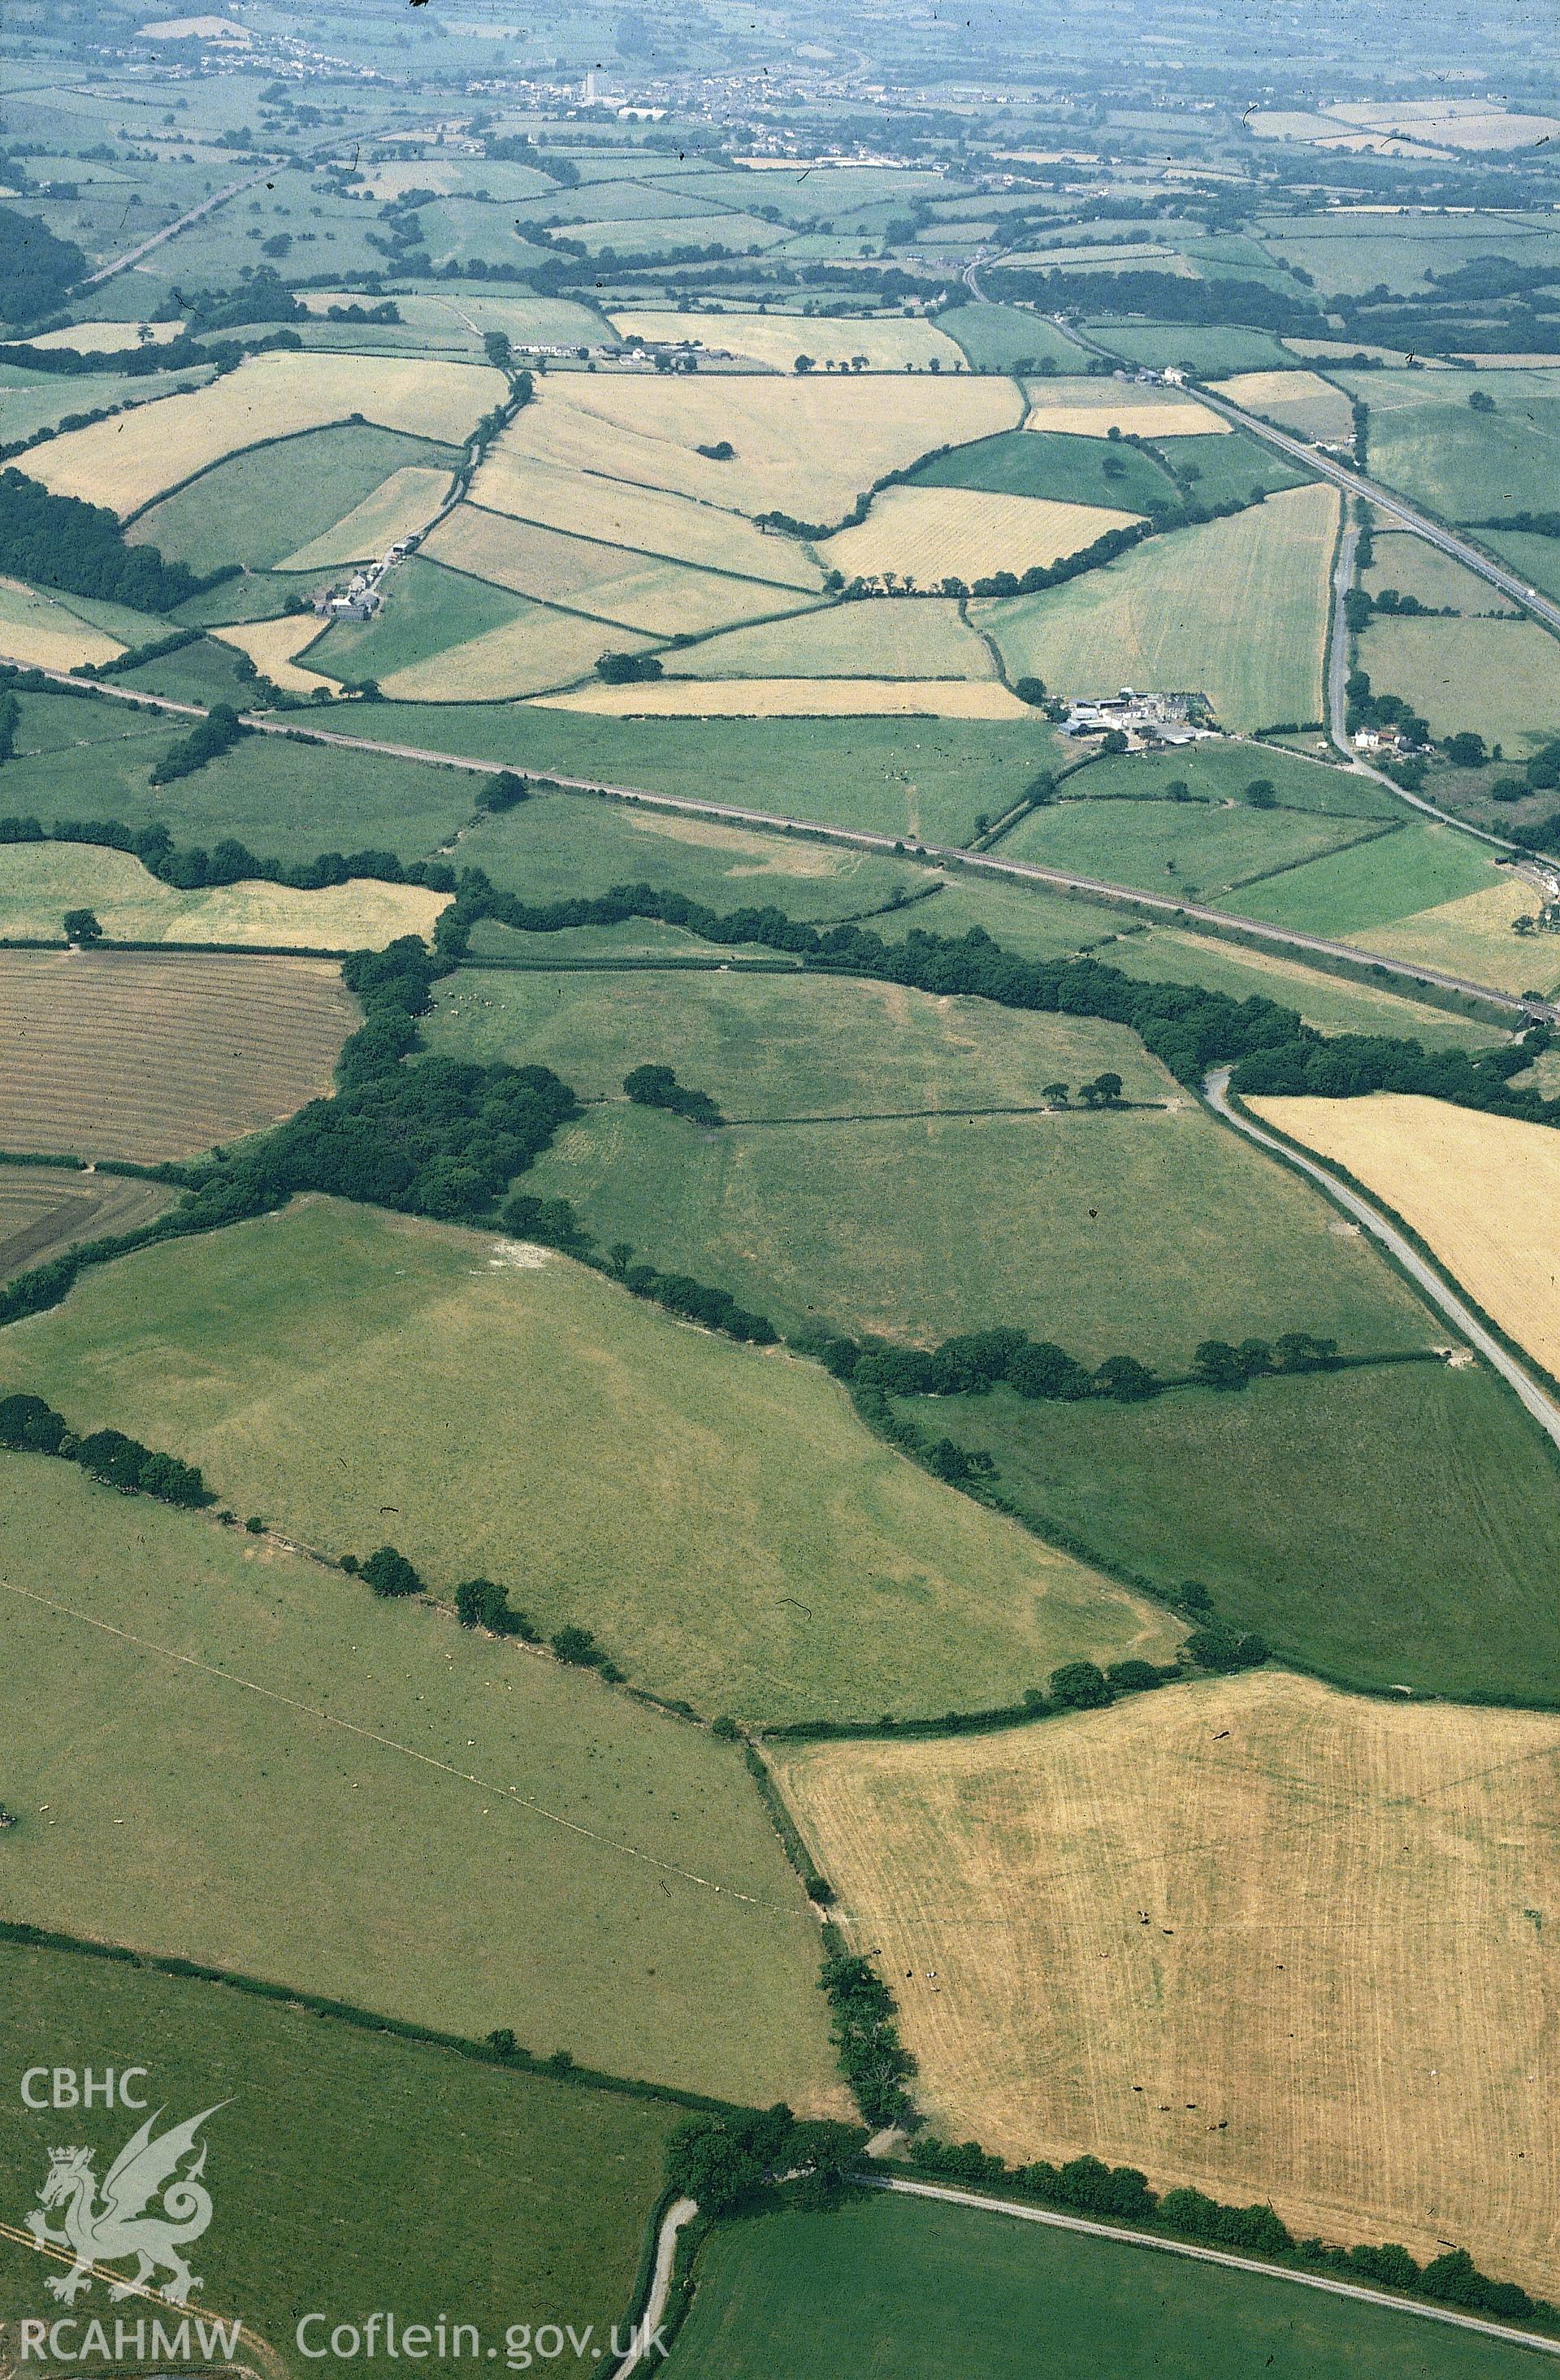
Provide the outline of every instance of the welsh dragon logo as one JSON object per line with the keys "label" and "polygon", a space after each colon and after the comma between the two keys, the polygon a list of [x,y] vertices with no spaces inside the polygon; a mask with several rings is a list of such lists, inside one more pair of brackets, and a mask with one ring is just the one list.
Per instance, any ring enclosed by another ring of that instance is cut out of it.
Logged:
{"label": "welsh dragon logo", "polygon": [[[117,2302],[146,2288],[159,2270],[170,2276],[159,2293],[180,2307],[203,2285],[182,2252],[206,2232],[213,2214],[212,2197],[202,2182],[207,2143],[196,2142],[199,2128],[224,2101],[153,2138],[162,2109],[155,2110],[118,2154],[101,2183],[92,2170],[92,2150],[76,2147],[53,2149],[38,2205],[26,2218],[36,2243],[69,2249],[76,2259],[70,2272],[44,2282],[53,2296],[69,2304],[92,2286],[93,2267],[132,2256],[138,2261],[135,2275],[110,2287],[109,2297]],[[60,2229],[49,2227],[48,2212],[63,2208]]]}

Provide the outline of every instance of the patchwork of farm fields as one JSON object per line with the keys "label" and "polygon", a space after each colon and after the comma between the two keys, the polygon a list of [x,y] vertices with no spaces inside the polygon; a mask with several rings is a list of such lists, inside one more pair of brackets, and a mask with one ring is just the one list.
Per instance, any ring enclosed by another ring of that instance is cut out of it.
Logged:
{"label": "patchwork of farm fields", "polygon": [[310,1199],[280,1217],[144,1251],[84,1279],[63,1307],[16,1325],[4,1341],[10,1377],[68,1406],[74,1425],[143,1429],[203,1467],[215,1492],[331,1553],[372,1550],[393,1505],[395,1541],[443,1597],[474,1572],[509,1580],[541,1628],[591,1627],[635,1683],[713,1715],[780,1720],[984,1705],[1005,1698],[1070,1655],[1169,1657],[1182,1631],[1174,1618],[935,1481],[869,1435],[821,1368],[684,1328],[563,1257],[371,1210]]}
{"label": "patchwork of farm fields", "polygon": [[919,319],[801,316],[774,312],[672,312],[642,310],[613,311],[612,323],[623,338],[691,346],[730,354],[778,372],[792,373],[798,355],[808,355],[819,368],[842,365],[878,373],[916,369],[961,370],[964,360],[960,346],[937,325]]}
{"label": "patchwork of farm fields", "polygon": [[1205,694],[1224,725],[1238,730],[1320,716],[1329,572],[1337,518],[1336,492],[1317,485],[1281,492],[1237,516],[1153,540],[1107,567],[1083,575],[1057,590],[973,605],[971,617],[998,641],[1010,676],[1030,673],[1082,697],[1112,694],[1119,687]]}
{"label": "patchwork of farm fields", "polygon": [[252,569],[319,570],[381,553],[403,528],[421,528],[448,489],[458,451],[393,429],[339,423],[275,437],[219,460],[140,514],[127,530],[131,543],[152,542],[166,556],[204,573],[237,560]]}
{"label": "patchwork of farm fields", "polygon": [[976,2368],[990,2380],[1026,2380],[1037,2369],[1063,2380],[1242,2380],[1252,2369],[1296,2380],[1511,2380],[1530,2368],[1525,2350],[1275,2281],[955,2205],[865,2193],[828,2212],[773,2211],[723,2225],[699,2251],[696,2295],[668,2366],[677,2380],[769,2380],[780,2370],[798,2380],[833,2380],[841,2370],[871,2370],[874,2355],[904,2380],[949,2380]]}
{"label": "patchwork of farm fields", "polygon": [[[6,1852],[8,1919],[236,1971],[477,2039],[506,2024],[533,2050],[717,2095],[831,2108],[839,2098],[815,1979],[816,1932],[801,1892],[732,1749],[548,1658],[474,1636],[423,1605],[386,1604],[320,1563],[147,1500],[133,1509],[65,1463],[10,1453],[0,1459],[10,1800],[30,1815]],[[6,1343],[7,1384],[32,1350]],[[79,1412],[86,1383],[59,1392]]]}
{"label": "patchwork of farm fields", "polygon": [[331,1088],[335,1055],[358,1019],[357,1008],[330,962],[289,958],[0,951],[0,1148],[153,1161],[185,1157],[274,1123]]}
{"label": "patchwork of farm fields", "polygon": [[1229,426],[1223,418],[1197,401],[1170,390],[1144,390],[1097,378],[1070,378],[1060,375],[1024,382],[1028,408],[1023,427],[1034,431],[1107,437],[1113,429],[1122,435],[1154,439],[1168,436],[1227,433]]}
{"label": "patchwork of farm fields", "polygon": [[[951,377],[847,378],[678,375],[645,380],[549,378],[499,442],[500,455],[570,467],[755,515],[776,508],[811,521],[839,518],[886,471],[907,468],[934,446],[961,443],[1020,425],[1024,404],[1008,380]],[[709,458],[699,448],[726,443],[734,450],[728,460]]]}
{"label": "patchwork of farm fields", "polygon": [[1548,1892],[1550,1804],[1560,1757],[1560,1721],[1549,1715],[1393,1706],[1276,1673],[1144,1694],[1121,1706],[974,1740],[835,1745],[779,1755],[780,1783],[861,1946],[879,1946],[936,2128],[1022,2159],[1091,2152],[1227,2201],[1269,2200],[1298,2234],[1401,2242],[1422,2259],[1453,2238],[1484,2268],[1552,2289],[1560,2274],[1548,2215],[1560,2161],[1560,2129],[1539,2077],[1555,2012],[1555,1978],[1532,1910]]}
{"label": "patchwork of farm fields", "polygon": [[0,657],[22,666],[68,670],[83,662],[100,662],[113,659],[125,648],[115,638],[90,625],[63,604],[38,590],[13,580],[0,578]]}
{"label": "patchwork of farm fields", "polygon": [[[442,2301],[498,2336],[519,2302],[545,2302],[579,2329],[625,2321],[645,2228],[659,2192],[664,2143],[684,2112],[674,2103],[507,2070],[195,1980],[144,1972],[124,1961],[0,1944],[0,2045],[20,2072],[42,2037],[80,2043],[118,2070],[155,2046],[157,2085],[181,2111],[224,2101],[211,2121],[211,2163],[242,2192],[243,2221],[217,2226],[200,2252],[205,2284],[198,2302],[214,2318],[240,2311],[251,2336],[266,2340],[275,2369],[286,2369],[273,2342],[294,2343],[300,2315],[340,2301],[393,2308],[400,2332]],[[10,2097],[0,2119],[0,2154],[19,2180],[46,2168],[53,2119]],[[0,2321],[47,2308],[38,2255],[9,2239],[0,2241]],[[116,2116],[79,2112],[73,2131],[94,2149],[105,2172],[121,2143]],[[420,2219],[408,2234],[397,2213],[408,2191],[417,2196]],[[395,2368],[380,2345],[362,2368],[382,2376]],[[505,2239],[502,2266],[490,2252],[494,2235]]]}
{"label": "patchwork of farm fields", "polygon": [[32,456],[33,473],[53,492],[107,506],[125,516],[242,448],[287,437],[362,413],[381,427],[447,442],[460,441],[506,393],[502,376],[490,368],[426,358],[378,358],[282,352],[248,358],[232,376],[188,395],[172,396],[110,421],[63,433]]}
{"label": "patchwork of farm fields", "polygon": [[[1202,1337],[1312,1327],[1359,1347],[1424,1344],[1422,1313],[1364,1242],[1339,1239],[1324,1201],[1214,1127],[1125,1028],[815,976],[547,974],[463,973],[441,991],[426,1032],[431,1047],[463,1057],[550,1063],[591,1099],[610,1096],[635,1063],[667,1062],[738,1122],[712,1134],[622,1102],[588,1109],[533,1170],[537,1191],[571,1197],[603,1245],[632,1238],[650,1262],[685,1268],[796,1327],[821,1322],[925,1343],[959,1330],[1007,1324],[1065,1342],[1094,1363],[1124,1349],[1177,1368]],[[1134,1109],[1098,1115],[963,1112],[1045,1107],[1049,1085],[1079,1086],[1107,1068],[1119,1074]]]}
{"label": "patchwork of farm fields", "polygon": [[656,636],[696,635],[780,612],[796,611],[806,599],[802,590],[773,580],[702,570],[464,504],[439,525],[422,550],[433,561],[526,595]]}

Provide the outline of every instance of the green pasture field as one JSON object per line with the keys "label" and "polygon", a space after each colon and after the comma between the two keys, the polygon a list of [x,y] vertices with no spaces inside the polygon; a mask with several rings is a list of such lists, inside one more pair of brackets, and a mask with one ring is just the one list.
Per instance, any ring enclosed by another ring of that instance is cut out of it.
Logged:
{"label": "green pasture field", "polygon": [[1488,743],[1502,742],[1508,759],[1518,759],[1560,735],[1560,642],[1529,618],[1402,619],[1376,617],[1359,641],[1360,664],[1370,673],[1373,687],[1399,695],[1428,721],[1433,735],[1440,738],[1469,728],[1481,733]]}
{"label": "green pasture field", "polygon": [[1235,516],[1152,539],[1120,560],[1044,593],[973,605],[972,619],[998,639],[1010,677],[1030,672],[1073,696],[1097,696],[1127,683],[1141,689],[1205,693],[1224,726],[1240,730],[1318,716],[1322,696],[1322,657],[1327,616],[1327,579],[1336,518],[1336,499],[1319,489],[1299,487]]}
{"label": "green pasture field", "polygon": [[1064,370],[1075,368],[1079,352],[1077,346],[1047,320],[1018,307],[979,302],[947,309],[937,316],[937,325],[962,348],[974,370],[1008,372],[1054,360]]}
{"label": "green pasture field", "polygon": [[1289,264],[1312,272],[1319,292],[1363,297],[1384,283],[1394,293],[1426,294],[1431,273],[1446,273],[1473,260],[1498,253],[1519,261],[1553,264],[1557,255],[1553,230],[1541,231],[1504,214],[1495,222],[1472,222],[1463,213],[1441,215],[1427,212],[1409,216],[1367,215],[1268,219],[1258,226],[1263,245]]}
{"label": "green pasture field", "polygon": [[528,607],[524,600],[499,587],[414,554],[389,575],[382,611],[367,624],[335,623],[309,653],[308,667],[337,679],[385,678],[521,617]]}
{"label": "green pasture field", "polygon": [[675,2380],[837,2380],[842,2373],[894,2373],[901,2380],[1242,2380],[1259,2371],[1281,2380],[1513,2380],[1530,2369],[1527,2351],[1396,2312],[1274,2280],[960,2206],[861,2192],[834,2212],[778,2211],[721,2224],[699,2252],[696,2297],[667,2366]]}
{"label": "green pasture field", "polygon": [[1274,335],[1261,331],[1231,326],[1212,327],[1096,319],[1085,324],[1090,338],[1129,362],[1157,369],[1177,364],[1203,381],[1240,371],[1287,368],[1295,362]]}
{"label": "green pasture field", "polygon": [[[205,385],[212,376],[211,370],[196,365],[163,373],[135,377],[103,373],[82,377],[30,370],[20,366],[0,365],[0,405],[7,443],[54,431],[65,417],[121,406],[128,407]],[[27,470],[26,453],[14,458],[11,467]]]}
{"label": "green pasture field", "polygon": [[1026,957],[1047,958],[1082,949],[1109,935],[1124,921],[1119,907],[1074,897],[1041,884],[959,870],[949,877],[945,889],[926,903],[894,916],[870,919],[870,929],[892,942],[916,926],[943,936],[955,937],[978,925],[1005,948]]}
{"label": "green pasture field", "polygon": [[[924,1343],[961,1329],[1013,1323],[1098,1360],[1125,1349],[1147,1359],[1183,1362],[1201,1338],[1320,1327],[1351,1343],[1422,1344],[1420,1311],[1367,1247],[1338,1240],[1321,1201],[1215,1130],[1125,1028],[815,976],[468,973],[443,987],[427,1030],[430,1045],[455,1055],[549,1062],[585,1094],[611,1100],[563,1132],[527,1180],[539,1194],[569,1196],[605,1247],[626,1237],[648,1261],[715,1281],[790,1328],[820,1322]],[[613,1098],[630,1066],[667,1062],[738,1122],[711,1133]],[[964,1116],[960,1109],[1039,1106],[1050,1082],[1077,1087],[1107,1067],[1122,1075],[1128,1099],[1171,1104],[1109,1114]]]}
{"label": "green pasture field", "polygon": [[1248,504],[1304,482],[1305,475],[1242,430],[1234,430],[1222,433],[1201,433],[1167,442],[1170,457],[1186,477],[1192,477],[1194,496],[1210,506],[1237,499]]}
{"label": "green pasture field", "polygon": [[[117,819],[134,827],[163,822],[178,844],[212,845],[224,836],[236,836],[263,858],[305,860],[323,850],[393,849],[405,859],[426,856],[471,815],[478,778],[453,768],[254,734],[198,771],[155,791],[147,783],[152,766],[188,723],[163,714],[132,711],[124,703],[59,695],[22,695],[17,754],[6,766],[4,799],[8,812],[42,820]],[[350,724],[360,733],[370,714],[354,706]]]}
{"label": "green pasture field", "polygon": [[1241,802],[1251,783],[1264,777],[1275,786],[1277,808],[1286,811],[1311,811],[1359,820],[1399,820],[1404,815],[1403,804],[1385,788],[1343,769],[1297,757],[1277,747],[1205,737],[1165,753],[1102,754],[1066,782],[1061,791],[1068,801],[1099,795],[1165,799],[1169,785],[1179,781],[1195,799],[1214,803]]}
{"label": "green pasture field", "polygon": [[[687,1328],[566,1258],[370,1210],[310,1200],[271,1220],[145,1251],[89,1276],[62,1308],[16,1326],[1,1342],[7,1378],[53,1394],[79,1427],[103,1417],[200,1462],[215,1492],[318,1548],[365,1554],[390,1534],[441,1595],[478,1572],[504,1581],[543,1630],[589,1626],[637,1686],[761,1721],[933,1709],[1002,1700],[1065,1658],[1171,1647],[1175,1623],[919,1471],[867,1433],[821,1367]],[[513,1992],[558,1993],[546,2044],[587,2051],[579,1977],[529,1969]],[[345,1583],[311,1571],[352,1641],[388,1650],[382,1615]],[[576,1771],[526,1718],[540,1796],[551,1808]],[[761,1893],[684,1823],[671,1821],[690,1865]],[[474,1882],[448,1902],[488,1942],[490,1892]],[[488,1743],[468,1765],[496,1786],[514,1777],[514,1752]],[[765,2038],[816,2038],[794,2001]],[[628,2022],[659,2028],[678,1994],[662,1990]],[[478,1645],[498,1693],[509,1656]],[[395,1873],[430,1872],[402,1840]],[[68,1742],[71,1727],[37,1727],[39,1742]],[[357,1955],[338,1918],[331,1955]],[[647,2071],[620,2044],[610,2064]],[[572,1697],[604,1690],[558,1676]],[[338,1645],[313,1672],[334,1674]],[[452,1658],[466,1638],[437,1638]]]}
{"label": "green pasture field", "polygon": [[352,717],[351,731],[391,741],[488,759],[496,766],[639,788],[942,844],[965,843],[981,813],[995,816],[1017,799],[1037,771],[1058,766],[1072,748],[1037,715],[1033,722],[880,718],[737,720],[618,720],[518,705],[402,704],[388,700]]}
{"label": "green pasture field", "polygon": [[[1460,615],[1511,614],[1516,607],[1482,578],[1422,538],[1408,532],[1378,528],[1373,535],[1373,559],[1369,568],[1360,574],[1360,584],[1374,596],[1390,588],[1433,609],[1448,609]],[[1526,541],[1539,545],[1545,540],[1532,539]]]}
{"label": "green pasture field", "polygon": [[[66,2044],[97,2070],[149,2064],[149,2084],[172,2122],[215,2107],[203,2133],[218,2216],[199,2252],[204,2286],[193,2304],[210,2318],[241,2317],[291,2375],[311,2368],[295,2344],[299,2318],[317,2310],[355,2321],[369,2307],[394,2310],[400,2329],[453,2308],[494,2338],[523,2314],[606,2329],[627,2321],[645,2228],[659,2193],[665,2143],[683,2112],[673,2103],[506,2070],[204,1983],[70,1952],[0,1944],[0,2046],[18,2073]],[[12,2093],[0,2114],[0,2156],[18,2193],[42,2179],[58,2125],[53,2113],[28,2111]],[[0,2319],[58,2313],[42,2283],[53,2265],[8,2239],[0,2242]],[[96,2109],[76,2114],[72,2137],[93,2148],[104,2173],[137,2119]],[[393,2369],[382,2353],[357,2359],[366,2373]]]}
{"label": "green pasture field", "polygon": [[[1555,443],[1560,436],[1560,370],[1513,370],[1478,378],[1465,372],[1380,371],[1335,375],[1351,395],[1362,396],[1370,410],[1368,450],[1370,470],[1383,484],[1419,500],[1449,520],[1471,522],[1526,510],[1554,509]],[[1474,389],[1482,389],[1495,399],[1493,413],[1474,412],[1468,400]]]}
{"label": "green pasture field", "polygon": [[1167,475],[1146,455],[1124,443],[1079,434],[1017,430],[1002,432],[956,448],[919,468],[913,484],[979,490],[1143,513],[1177,502],[1177,490]]}
{"label": "green pasture field", "polygon": [[108,1234],[135,1231],[163,1212],[179,1195],[168,1186],[133,1177],[47,1167],[0,1165],[0,1280],[43,1263],[70,1245]]}
{"label": "green pasture field", "polygon": [[1329,817],[1319,811],[1254,808],[1238,800],[1229,806],[1137,798],[1066,800],[1030,812],[1001,843],[1002,856],[1152,891],[1172,891],[1215,903],[1250,883],[1380,832],[1377,822]]}
{"label": "green pasture field", "polygon": [[174,627],[219,625],[277,617],[284,612],[291,598],[309,592],[312,586],[322,583],[324,577],[311,581],[296,575],[247,571],[242,577],[226,580],[181,604],[161,624],[164,633]]}
{"label": "green pasture field", "polygon": [[1480,541],[1501,559],[1524,575],[1528,583],[1551,597],[1560,595],[1560,540],[1531,532],[1494,531],[1484,529],[1480,531]]}
{"label": "green pasture field", "polygon": [[[459,863],[484,870],[496,885],[533,904],[605,892],[614,885],[645,883],[683,892],[721,912],[772,903],[792,918],[820,923],[853,917],[925,889],[927,872],[915,863],[769,832],[753,832],[591,796],[542,793],[508,813],[486,817],[461,837]],[[562,956],[574,946],[568,933],[529,939]],[[707,952],[710,946],[679,929],[663,929],[683,951]],[[936,905],[918,903],[908,915],[932,926]],[[635,933],[649,931],[649,921],[635,920]]]}
{"label": "green pasture field", "polygon": [[[1103,1560],[1170,1587],[1191,1577],[1205,1585],[1222,1619],[1259,1632],[1281,1657],[1360,1688],[1410,1687],[1453,1697],[1554,1701],[1560,1633],[1552,1585],[1560,1543],[1554,1456],[1509,1391],[1483,1368],[1425,1363],[1264,1380],[1241,1392],[1173,1391],[1145,1405],[1027,1403],[1004,1389],[981,1399],[922,1404],[917,1417],[995,1455],[1003,1492],[1040,1525],[1059,1526]],[[1437,1344],[1445,1328],[1421,1308],[1420,1345]]]}
{"label": "green pasture field", "polygon": [[1491,887],[1503,880],[1487,850],[1456,829],[1414,820],[1393,834],[1312,860],[1247,890],[1240,904],[1245,914],[1325,936],[1349,939],[1365,930]]}
{"label": "green pasture field", "polygon": [[[117,682],[125,686],[162,696],[172,700],[208,705],[221,701],[241,710],[253,705],[256,690],[254,677],[242,667],[242,657],[233,647],[207,636],[200,640],[121,674]],[[194,722],[179,721],[180,728],[187,733]]]}
{"label": "green pasture field", "polygon": [[1248,948],[1203,935],[1156,926],[1125,931],[1095,948],[1101,961],[1143,979],[1195,983],[1239,999],[1265,996],[1298,1011],[1305,1021],[1326,1033],[1382,1034],[1419,1039],[1427,1049],[1491,1047],[1502,1029],[1401,995],[1383,986],[1357,982],[1300,963],[1299,958]]}
{"label": "green pasture field", "polygon": [[214,466],[138,516],[127,534],[131,541],[155,543],[167,559],[183,560],[200,574],[237,560],[251,568],[267,569],[305,546],[351,511],[396,469],[419,465],[453,470],[459,455],[447,446],[366,423],[333,425],[245,450]]}
{"label": "green pasture field", "polygon": [[[707,1733],[512,1644],[481,1639],[420,1603],[379,1603],[361,1584],[267,1541],[144,1500],[132,1505],[47,1456],[6,1456],[0,1473],[5,1534],[6,1801],[24,1819],[6,1844],[6,1912],[11,1919],[247,1973],[475,2038],[504,2024],[538,2055],[564,2048],[586,2064],[720,2095],[828,2101],[835,2092],[807,1905],[734,1753]],[[529,1528],[508,1537],[506,1575],[538,1547]],[[366,1480],[376,1542],[390,1488]],[[6,1380],[24,1350],[6,1344]]]}

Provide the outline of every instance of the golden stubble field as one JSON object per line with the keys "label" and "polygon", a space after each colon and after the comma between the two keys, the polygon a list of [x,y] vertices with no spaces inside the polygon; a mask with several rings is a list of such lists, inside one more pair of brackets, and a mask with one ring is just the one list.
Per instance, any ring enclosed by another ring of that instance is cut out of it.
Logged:
{"label": "golden stubble field", "polygon": [[331,1088],[335,1057],[359,1014],[333,961],[298,958],[12,951],[0,953],[0,1148],[150,1161],[184,1157],[276,1122]]}
{"label": "golden stubble field", "polygon": [[1297,2231],[1341,2241],[1397,2240],[1423,2258],[1449,2240],[1489,2270],[1554,2294],[1560,2273],[1553,2220],[1560,2162],[1552,2053],[1559,2009],[1556,1789],[1560,1782],[1560,1717],[1369,1700],[1269,1671],[1143,1695],[1114,1708],[978,1739],[830,1745],[781,1754],[776,1774],[860,1948],[869,1950],[900,2000],[903,2037],[921,2061],[917,2098],[937,2131],[1022,2159],[1090,2153],[1142,2168],[1157,2186],[1192,2183],[1225,2200],[1268,2199]]}
{"label": "golden stubble field", "polygon": [[1252,1111],[1319,1155],[1341,1164],[1406,1220],[1499,1327],[1553,1373],[1560,1373],[1560,1134],[1550,1126],[1481,1113],[1420,1095],[1382,1093],[1360,1099],[1281,1098],[1252,1100]]}
{"label": "golden stubble field", "polygon": [[[961,443],[1020,426],[1025,407],[1014,384],[1007,379],[916,375],[839,378],[726,374],[617,376],[550,375],[502,439],[497,452],[662,490],[750,516],[778,509],[816,523],[836,521],[884,472],[904,468],[935,447]],[[733,453],[719,460],[698,450],[730,443]]]}
{"label": "golden stubble field", "polygon": [[448,443],[460,443],[484,412],[503,400],[506,383],[491,367],[421,358],[381,358],[276,351],[248,358],[234,373],[198,390],[139,407],[127,414],[54,437],[30,457],[32,474],[54,492],[108,506],[123,517],[242,448],[359,415],[373,423]]}

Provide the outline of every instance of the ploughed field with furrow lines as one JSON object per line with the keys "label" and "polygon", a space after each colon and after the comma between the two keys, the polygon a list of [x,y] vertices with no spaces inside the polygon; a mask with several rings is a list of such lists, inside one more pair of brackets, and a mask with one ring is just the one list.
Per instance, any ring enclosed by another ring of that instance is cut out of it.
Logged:
{"label": "ploughed field with furrow lines", "polygon": [[333,1062],[358,1014],[333,963],[265,957],[0,952],[0,1148],[156,1160],[183,1157],[278,1121],[332,1087]]}

